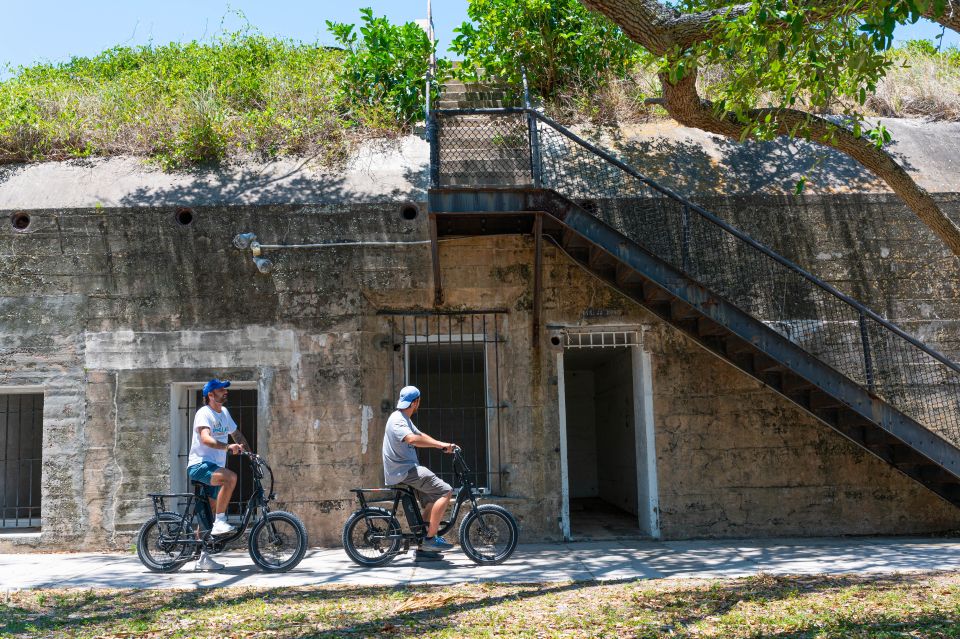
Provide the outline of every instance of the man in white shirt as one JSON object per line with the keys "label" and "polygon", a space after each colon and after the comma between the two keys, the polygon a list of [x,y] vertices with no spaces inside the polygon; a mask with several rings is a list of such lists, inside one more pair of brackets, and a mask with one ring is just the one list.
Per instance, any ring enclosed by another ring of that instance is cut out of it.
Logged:
{"label": "man in white shirt", "polygon": [[436,534],[452,494],[451,486],[437,477],[433,472],[418,463],[416,447],[437,448],[452,454],[455,444],[439,441],[418,430],[410,418],[419,408],[421,397],[420,391],[415,386],[408,386],[401,389],[396,411],[387,420],[382,449],[385,480],[386,485],[406,484],[414,488],[421,503],[423,520],[427,527],[426,537],[421,545],[421,551],[436,553],[453,548],[451,544]]}
{"label": "man in white shirt", "polygon": [[[235,531],[235,527],[226,521],[226,512],[237,481],[237,474],[225,467],[227,453],[238,454],[250,447],[225,406],[230,382],[212,379],[203,386],[202,394],[205,405],[198,409],[193,422],[192,441],[188,461],[188,474],[190,479],[207,485],[206,493],[215,516],[211,531],[211,535],[224,535]],[[197,570],[222,570],[223,565],[215,562],[204,551],[197,563]],[[228,443],[228,437],[232,437],[235,443]]]}

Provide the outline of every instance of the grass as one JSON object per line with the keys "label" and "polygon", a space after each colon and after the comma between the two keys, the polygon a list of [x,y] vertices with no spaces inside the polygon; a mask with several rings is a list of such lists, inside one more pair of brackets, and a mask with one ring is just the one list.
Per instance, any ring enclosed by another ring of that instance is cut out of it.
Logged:
{"label": "grass", "polygon": [[222,36],[212,42],[136,47],[115,47],[93,58],[77,57],[64,64],[45,64],[17,69],[12,78],[0,83],[0,164],[127,154],[151,158],[166,170],[248,157],[313,156],[332,165],[349,153],[350,143],[361,137],[384,132],[364,119],[369,116],[376,120],[380,114],[355,112],[338,89],[343,51],[245,33]]}
{"label": "grass", "polygon": [[727,638],[960,637],[960,573],[931,576],[857,577],[774,577],[765,575],[739,579],[700,581],[682,580],[560,583],[535,585],[469,584],[455,586],[383,587],[330,587],[169,591],[21,591],[8,593],[0,609],[0,637],[282,637],[722,637]]}

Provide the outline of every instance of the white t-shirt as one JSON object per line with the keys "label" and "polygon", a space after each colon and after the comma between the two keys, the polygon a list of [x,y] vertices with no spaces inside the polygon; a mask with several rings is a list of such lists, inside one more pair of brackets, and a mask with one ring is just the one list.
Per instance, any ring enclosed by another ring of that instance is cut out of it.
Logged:
{"label": "white t-shirt", "polygon": [[193,424],[193,433],[191,447],[188,460],[188,468],[203,461],[215,462],[219,467],[224,467],[226,463],[227,451],[212,448],[202,443],[199,437],[199,428],[208,426],[214,439],[221,443],[228,443],[229,435],[237,430],[237,425],[233,420],[226,407],[222,407],[219,413],[205,405],[197,411]]}

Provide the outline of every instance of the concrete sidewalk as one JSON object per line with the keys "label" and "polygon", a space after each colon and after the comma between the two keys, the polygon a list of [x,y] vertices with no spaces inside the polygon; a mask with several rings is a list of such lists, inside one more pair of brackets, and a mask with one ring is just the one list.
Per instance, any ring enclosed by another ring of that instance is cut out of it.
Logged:
{"label": "concrete sidewalk", "polygon": [[411,554],[401,555],[386,567],[367,569],[353,564],[340,548],[310,550],[296,570],[278,575],[260,571],[245,552],[231,551],[216,557],[227,568],[217,573],[194,572],[192,562],[174,574],[156,574],[145,569],[134,554],[0,554],[0,590],[35,588],[183,588],[244,586],[263,587],[342,584],[364,585],[447,584],[482,581],[537,582],[675,578],[722,578],[766,574],[879,574],[960,570],[960,539],[899,538],[824,538],[661,542],[645,541],[619,541],[558,544],[522,544],[507,563],[490,567],[477,566],[456,549],[447,553],[443,562],[415,563]]}

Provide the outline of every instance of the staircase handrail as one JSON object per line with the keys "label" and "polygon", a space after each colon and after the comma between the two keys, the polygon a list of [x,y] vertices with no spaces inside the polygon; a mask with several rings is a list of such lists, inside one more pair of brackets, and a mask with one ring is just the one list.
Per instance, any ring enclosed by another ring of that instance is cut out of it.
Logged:
{"label": "staircase handrail", "polygon": [[[751,237],[720,218],[646,176],[610,153],[585,140],[548,116],[534,109],[526,107],[494,107],[486,108],[435,109],[435,116],[492,115],[523,114],[539,120],[584,149],[622,170],[652,189],[681,204],[747,244],[853,308],[861,315],[874,321],[960,375],[960,366],[945,356],[907,333],[897,326],[862,304]],[[434,137],[430,144],[439,143]]]}

